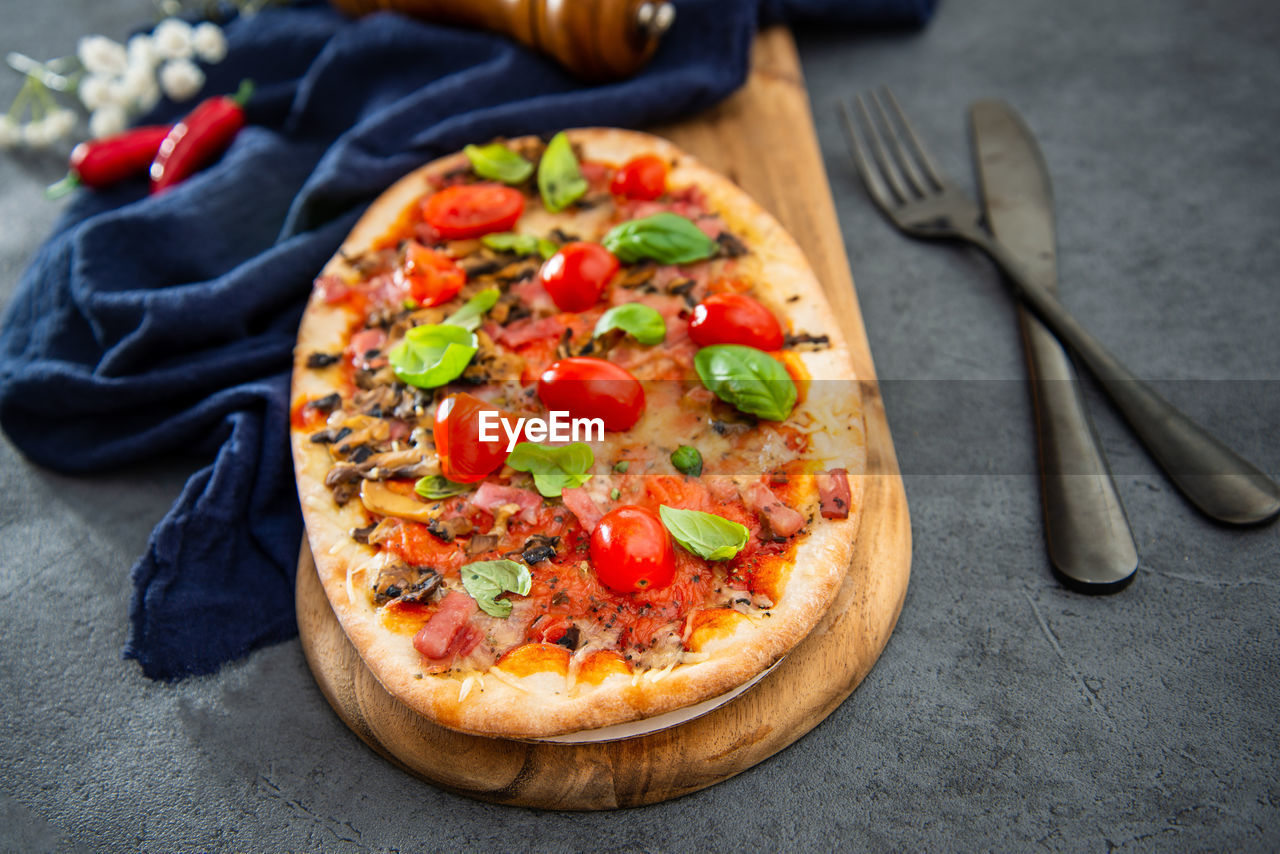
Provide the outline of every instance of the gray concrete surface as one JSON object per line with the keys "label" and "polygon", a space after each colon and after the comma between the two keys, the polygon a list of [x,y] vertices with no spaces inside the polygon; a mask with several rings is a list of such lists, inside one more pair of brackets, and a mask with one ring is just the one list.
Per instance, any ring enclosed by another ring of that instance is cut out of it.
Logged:
{"label": "gray concrete surface", "polygon": [[[278,645],[209,677],[170,686],[148,683],[120,654],[126,632],[129,567],[194,463],[178,460],[137,472],[73,479],[36,469],[0,441],[0,604],[0,850],[574,850],[647,851],[789,849],[1269,850],[1280,846],[1279,528],[1233,531],[1204,521],[1171,489],[1095,394],[1098,429],[1114,464],[1144,562],[1135,585],[1113,598],[1088,598],[1062,590],[1046,571],[1022,362],[1010,303],[986,261],[964,249],[916,244],[891,231],[865,199],[848,163],[831,106],[839,95],[889,82],[953,173],[970,180],[963,110],[973,98],[1004,97],[1019,107],[1040,137],[1057,189],[1063,298],[1118,355],[1237,447],[1276,473],[1277,388],[1280,179],[1274,156],[1280,125],[1280,14],[1268,0],[1134,2],[1029,0],[946,0],[924,34],[801,31],[801,49],[844,233],[907,482],[915,541],[914,575],[901,622],[881,661],[853,697],[799,744],[721,786],[664,805],[610,814],[561,814],[489,806],[443,793],[390,767],[342,727],[312,682],[296,642]],[[119,34],[151,13],[147,0],[4,2],[0,47],[53,56],[87,31]],[[58,163],[0,156],[0,287],[5,296],[57,211],[38,197]],[[5,104],[17,81],[0,75]]]}

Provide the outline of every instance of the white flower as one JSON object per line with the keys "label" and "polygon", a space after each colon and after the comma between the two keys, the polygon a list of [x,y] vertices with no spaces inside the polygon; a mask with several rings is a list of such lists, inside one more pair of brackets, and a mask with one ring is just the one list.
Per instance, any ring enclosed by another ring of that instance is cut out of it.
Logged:
{"label": "white flower", "polygon": [[85,108],[92,111],[110,102],[114,95],[111,88],[111,78],[102,74],[89,74],[82,78],[78,86],[77,94]]}
{"label": "white flower", "polygon": [[128,104],[137,103],[152,91],[157,89],[156,75],[152,67],[131,64],[121,79],[121,92],[127,99]]}
{"label": "white flower", "polygon": [[153,31],[153,40],[155,49],[158,56],[164,59],[179,60],[190,58],[193,53],[192,42],[192,29],[187,22],[179,18],[171,17],[160,22]]}
{"label": "white flower", "polygon": [[128,65],[130,69],[143,67],[153,69],[160,61],[154,39],[150,36],[145,34],[139,34],[130,38],[127,44],[127,53]]}
{"label": "white flower", "polygon": [[15,147],[20,141],[22,134],[20,128],[13,119],[6,115],[0,115],[0,149],[7,149]]}
{"label": "white flower", "polygon": [[127,53],[124,46],[106,37],[99,35],[82,37],[78,43],[77,54],[81,63],[88,72],[95,74],[115,75],[123,72],[127,62]]}
{"label": "white flower", "polygon": [[53,140],[61,140],[70,135],[77,123],[77,116],[75,112],[64,108],[57,108],[48,113],[44,119],[48,132]]}
{"label": "white flower", "polygon": [[126,125],[127,118],[123,109],[116,105],[108,105],[98,109],[90,116],[89,125],[90,134],[94,138],[101,138],[114,135],[123,131]]}
{"label": "white flower", "polygon": [[204,22],[194,28],[191,43],[196,53],[201,60],[208,63],[219,63],[225,58],[227,51],[227,43],[221,28],[210,22]]}
{"label": "white flower", "polygon": [[160,99],[162,94],[159,86],[153,78],[150,82],[149,86],[139,94],[135,102],[136,110],[140,113],[146,113],[156,106]]}
{"label": "white flower", "polygon": [[160,69],[160,84],[165,94],[175,101],[185,101],[194,96],[204,84],[205,78],[203,71],[188,59],[167,61]]}
{"label": "white flower", "polygon": [[21,128],[23,140],[28,149],[42,149],[48,146],[54,139],[43,118],[26,123]]}

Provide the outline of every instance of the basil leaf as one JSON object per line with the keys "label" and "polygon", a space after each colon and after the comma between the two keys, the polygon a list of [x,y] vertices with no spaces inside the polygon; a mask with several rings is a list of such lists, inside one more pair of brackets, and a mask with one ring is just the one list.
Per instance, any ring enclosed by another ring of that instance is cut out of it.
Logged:
{"label": "basil leaf", "polygon": [[671,455],[672,464],[680,472],[697,477],[703,472],[703,460],[701,454],[696,448],[686,445],[681,445]]}
{"label": "basil leaf", "polygon": [[455,312],[441,322],[444,324],[459,327],[472,331],[477,328],[483,315],[494,306],[502,294],[498,288],[488,288],[477,293]]}
{"label": "basil leaf", "polygon": [[714,514],[693,510],[677,509],[660,504],[659,513],[661,520],[668,531],[677,542],[688,551],[707,560],[719,561],[731,559],[745,546],[749,533],[745,526]]}
{"label": "basil leaf", "polygon": [[602,245],[625,263],[632,263],[648,258],[663,264],[685,264],[709,258],[717,251],[719,245],[688,219],[670,212],[661,212],[650,216],[622,223],[612,228],[602,240]]}
{"label": "basil leaf", "polygon": [[461,494],[471,489],[470,485],[454,482],[440,475],[430,475],[420,478],[415,484],[414,489],[417,494],[425,499],[443,499]]}
{"label": "basil leaf", "polygon": [[743,345],[721,344],[702,348],[695,356],[695,368],[704,385],[721,399],[742,411],[768,420],[783,421],[789,416],[797,400],[796,387],[790,375],[778,361],[761,350]]}
{"label": "basil leaf", "polygon": [[665,322],[661,314],[651,307],[640,303],[629,303],[612,307],[602,315],[595,326],[593,337],[598,337],[613,329],[620,329],[631,335],[642,344],[650,346],[661,343],[665,339],[666,329]]}
{"label": "basil leaf", "polygon": [[534,167],[532,163],[501,143],[494,143],[484,146],[468,145],[463,149],[471,164],[474,172],[481,177],[499,181],[508,184],[520,184],[533,173]]}
{"label": "basil leaf", "polygon": [[504,252],[510,252],[522,256],[531,255],[539,250],[538,244],[540,239],[534,235],[514,232],[502,232],[484,235],[481,239],[483,245],[495,251]]}
{"label": "basil leaf", "polygon": [[564,446],[541,445],[529,442],[519,442],[506,459],[506,464],[517,470],[532,473],[536,489],[545,497],[560,497],[563,488],[581,486],[591,479],[590,469],[594,462],[594,454],[588,444],[577,442]]}
{"label": "basil leaf", "polygon": [[512,603],[507,599],[497,599],[504,591],[527,596],[531,589],[531,576],[527,566],[509,559],[489,560],[462,565],[460,572],[464,588],[476,601],[481,610],[493,617],[507,618],[512,610]]}
{"label": "basil leaf", "polygon": [[388,353],[388,359],[397,378],[406,383],[421,388],[435,388],[446,384],[461,375],[479,348],[475,334],[464,327],[448,324],[417,326],[407,332],[404,339]]}
{"label": "basil leaf", "polygon": [[508,232],[484,235],[481,240],[484,245],[493,250],[503,252],[510,252],[520,256],[539,254],[544,260],[549,258],[557,252],[559,248],[553,241],[532,235]]}
{"label": "basil leaf", "polygon": [[547,145],[538,166],[537,183],[546,208],[553,212],[561,211],[583,195],[588,189],[588,182],[582,177],[577,159],[564,132],[558,132]]}

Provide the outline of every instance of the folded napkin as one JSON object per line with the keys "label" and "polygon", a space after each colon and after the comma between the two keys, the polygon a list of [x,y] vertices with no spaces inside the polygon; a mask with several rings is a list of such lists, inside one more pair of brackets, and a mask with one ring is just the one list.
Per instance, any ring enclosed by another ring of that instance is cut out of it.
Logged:
{"label": "folded napkin", "polygon": [[[632,80],[586,87],[548,60],[495,35],[436,26],[386,12],[350,21],[322,3],[297,3],[231,22],[228,58],[210,70],[205,92],[231,92],[244,77],[257,82],[246,128],[219,162],[166,194],[150,198],[142,181],[77,196],[22,277],[0,332],[0,424],[31,461],[67,473],[93,472],[178,452],[202,454],[211,461],[192,476],[133,570],[132,634],[126,651],[151,678],[172,679],[215,671],[223,663],[294,635],[293,578],[302,528],[287,442],[291,348],[312,280],[373,197],[407,171],[472,141],[586,125],[642,126],[685,116],[719,101],[743,83],[757,19],[779,20],[791,14],[849,22],[923,23],[932,11],[932,0],[685,0],[653,63]],[[163,103],[146,122],[174,120],[183,109]]]}

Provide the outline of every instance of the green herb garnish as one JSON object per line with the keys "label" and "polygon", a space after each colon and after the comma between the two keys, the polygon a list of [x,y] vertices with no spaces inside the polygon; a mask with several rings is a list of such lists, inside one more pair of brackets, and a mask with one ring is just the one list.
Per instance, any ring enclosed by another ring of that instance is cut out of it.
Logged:
{"label": "green herb garnish", "polygon": [[471,489],[470,485],[454,482],[440,475],[431,475],[420,478],[414,485],[415,492],[424,499],[443,499],[461,494]]}
{"label": "green herb garnish", "polygon": [[688,219],[670,212],[661,212],[650,216],[622,223],[612,228],[602,240],[602,244],[624,263],[634,263],[643,259],[652,259],[664,264],[685,264],[709,258],[717,251],[719,245]]}
{"label": "green herb garnish", "polygon": [[695,368],[704,385],[721,399],[743,412],[768,420],[783,421],[789,416],[797,400],[796,387],[790,375],[778,361],[761,350],[743,345],[721,344],[701,348],[694,358]]}
{"label": "green herb garnish", "polygon": [[422,388],[435,388],[446,384],[461,375],[479,348],[474,333],[460,326],[447,324],[416,326],[407,332],[403,340],[388,352],[388,359],[397,378],[410,385]]}
{"label": "green herb garnish", "polygon": [[672,508],[661,504],[659,511],[661,521],[675,540],[688,551],[707,560],[719,561],[731,559],[745,546],[749,533],[745,526],[714,514],[698,511]]}
{"label": "green herb garnish", "polygon": [[558,246],[550,240],[532,235],[513,232],[502,232],[485,235],[481,239],[482,244],[495,251],[512,253],[521,256],[528,256],[536,253],[545,259],[550,258],[558,250]]}
{"label": "green herb garnish", "polygon": [[537,183],[546,208],[553,212],[561,211],[585,194],[589,186],[587,181],[582,177],[578,162],[566,135],[563,131],[556,134],[547,145],[538,166]]}
{"label": "green herb garnish", "polygon": [[665,322],[661,314],[651,307],[640,303],[628,303],[610,308],[599,319],[594,330],[593,337],[598,337],[614,329],[619,329],[631,335],[642,344],[649,346],[659,344],[665,339],[666,329]]}
{"label": "green herb garnish", "polygon": [[532,473],[536,489],[545,497],[559,497],[564,488],[580,486],[591,479],[590,469],[594,462],[594,454],[588,444],[577,442],[562,446],[541,445],[529,442],[519,442],[507,458],[506,464],[517,470]]}
{"label": "green herb garnish", "polygon": [[534,172],[534,165],[529,161],[503,144],[496,142],[485,146],[465,145],[464,152],[470,161],[474,172],[481,177],[509,184],[521,184]]}
{"label": "green herb garnish", "polygon": [[464,588],[476,601],[481,610],[493,617],[507,618],[512,610],[512,603],[507,599],[497,599],[504,591],[527,596],[531,589],[531,577],[528,567],[523,564],[507,559],[498,560],[474,562],[461,567],[460,572]]}
{"label": "green herb garnish", "polygon": [[502,294],[498,288],[488,288],[478,292],[473,296],[461,307],[441,323],[460,327],[473,331],[480,325],[480,321],[484,314],[494,306]]}

